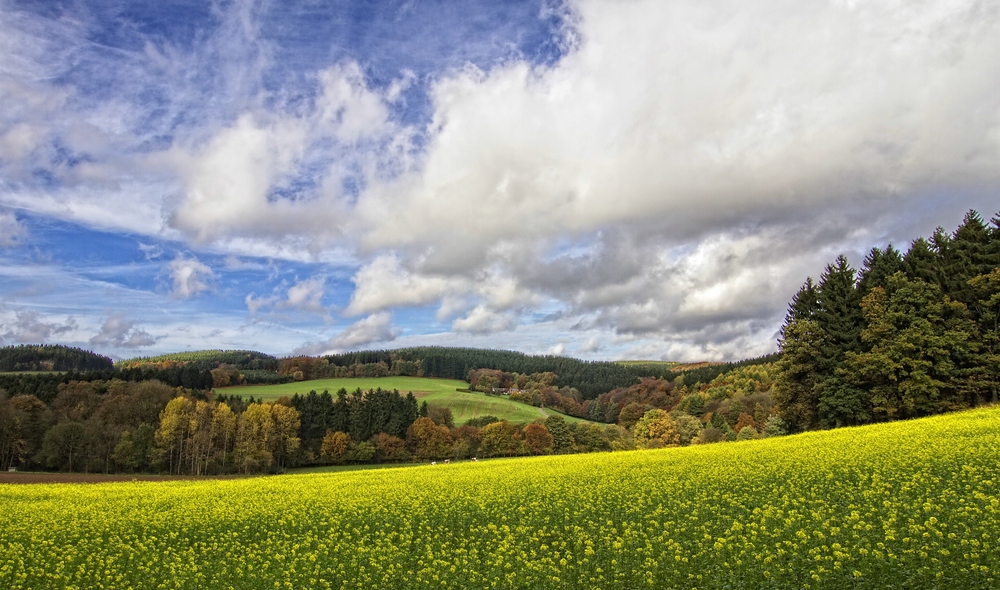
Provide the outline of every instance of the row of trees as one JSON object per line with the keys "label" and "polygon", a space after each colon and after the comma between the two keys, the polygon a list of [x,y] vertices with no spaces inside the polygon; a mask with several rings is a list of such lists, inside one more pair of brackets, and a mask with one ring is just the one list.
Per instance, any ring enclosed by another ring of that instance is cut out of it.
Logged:
{"label": "row of trees", "polygon": [[[171,400],[161,413],[150,459],[152,464],[169,473],[199,475],[237,472],[248,473],[267,471],[279,471],[298,462],[300,447],[300,416],[296,409],[280,403],[251,403],[238,415],[228,404],[194,399],[181,396]],[[116,449],[116,459],[133,460],[124,466],[134,469],[145,459],[136,449],[129,432],[125,430]]]}
{"label": "row of trees", "polygon": [[[347,434],[355,441],[366,441],[380,433],[404,439],[410,426],[419,416],[420,409],[412,392],[403,396],[397,390],[389,391],[378,388],[370,391],[357,390],[349,394],[345,389],[340,389],[334,397],[327,390],[319,394],[312,390],[306,395],[295,394],[289,401],[290,405],[298,411],[301,417],[301,438],[306,449],[314,456],[319,455],[323,440],[328,432],[342,432]],[[425,407],[423,415],[428,415]]]}
{"label": "row of trees", "polygon": [[972,210],[951,235],[939,228],[929,239],[916,239],[904,255],[891,246],[872,249],[859,273],[841,256],[827,267],[817,284],[808,279],[791,303],[781,335],[775,398],[784,420],[795,431],[930,415],[997,401],[1000,366],[1000,218],[988,225]]}

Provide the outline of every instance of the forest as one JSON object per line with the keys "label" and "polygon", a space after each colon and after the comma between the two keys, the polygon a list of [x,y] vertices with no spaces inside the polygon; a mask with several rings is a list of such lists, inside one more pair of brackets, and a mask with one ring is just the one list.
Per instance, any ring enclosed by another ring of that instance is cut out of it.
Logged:
{"label": "forest", "polygon": [[809,278],[792,300],[781,334],[774,399],[785,422],[793,432],[924,416],[997,402],[1000,366],[1000,218],[988,225],[972,210],[952,234],[939,229],[928,239],[916,239],[903,254],[890,245],[872,249],[858,272],[841,256],[827,267],[816,284]]}

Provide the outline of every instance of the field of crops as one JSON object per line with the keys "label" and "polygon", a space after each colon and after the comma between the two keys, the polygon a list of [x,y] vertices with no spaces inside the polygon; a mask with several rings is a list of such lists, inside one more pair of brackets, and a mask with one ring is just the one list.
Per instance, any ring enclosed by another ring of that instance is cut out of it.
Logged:
{"label": "field of crops", "polygon": [[340,473],[197,482],[0,486],[0,588],[44,588],[760,588],[983,589],[1000,587],[1000,408],[920,420],[766,440],[662,450],[504,460]]}
{"label": "field of crops", "polygon": [[[557,413],[553,410],[535,407],[503,397],[457,391],[469,387],[467,382],[449,379],[394,376],[371,378],[343,378],[323,379],[272,385],[244,386],[222,388],[216,391],[229,395],[240,395],[246,398],[252,396],[257,399],[272,400],[297,393],[304,394],[312,390],[319,392],[326,390],[332,394],[342,388],[350,392],[359,388],[365,390],[380,388],[387,390],[398,389],[401,393],[412,392],[421,401],[451,409],[457,426],[474,417],[490,415],[515,423],[525,423]],[[580,422],[579,418],[564,416],[568,422]]]}

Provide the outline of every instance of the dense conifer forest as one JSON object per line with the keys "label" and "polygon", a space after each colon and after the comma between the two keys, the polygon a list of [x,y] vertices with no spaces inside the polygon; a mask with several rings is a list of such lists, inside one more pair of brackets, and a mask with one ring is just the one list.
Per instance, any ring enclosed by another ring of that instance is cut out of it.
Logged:
{"label": "dense conifer forest", "polygon": [[916,239],[904,254],[891,245],[871,250],[859,271],[851,267],[843,255],[826,267],[818,282],[808,279],[792,300],[782,331],[775,396],[782,417],[793,431],[826,428],[929,415],[997,402],[1000,366],[1000,218],[988,224],[973,210],[953,233],[939,228],[929,239]]}

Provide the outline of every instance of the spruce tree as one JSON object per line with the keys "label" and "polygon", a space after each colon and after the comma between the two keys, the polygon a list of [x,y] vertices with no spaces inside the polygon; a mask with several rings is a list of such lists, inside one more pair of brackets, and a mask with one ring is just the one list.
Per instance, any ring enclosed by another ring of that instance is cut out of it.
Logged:
{"label": "spruce tree", "polygon": [[807,277],[807,279],[798,292],[794,295],[785,319],[785,326],[795,320],[812,318],[818,307],[818,290],[811,277]]}
{"label": "spruce tree", "polygon": [[818,307],[815,315],[817,326],[823,334],[817,361],[816,389],[817,413],[821,425],[829,427],[864,423],[870,420],[869,403],[866,393],[846,380],[840,368],[847,354],[862,352],[861,333],[863,318],[860,302],[860,297],[855,284],[855,271],[841,254],[833,265],[828,265],[819,283]]}
{"label": "spruce tree", "polygon": [[968,281],[978,276],[987,274],[1000,263],[990,251],[991,233],[977,212],[970,210],[965,216],[962,223],[947,241],[947,245],[943,253],[943,287],[946,295],[969,306],[975,303],[976,295]]}
{"label": "spruce tree", "polygon": [[885,250],[873,248],[865,259],[863,267],[859,273],[858,290],[860,297],[864,297],[876,287],[886,287],[889,278],[895,273],[903,269],[903,260],[899,251],[889,244]]}
{"label": "spruce tree", "polygon": [[928,241],[923,238],[918,238],[911,245],[903,260],[903,270],[910,279],[919,279],[931,284],[939,284],[941,262],[940,258]]}

